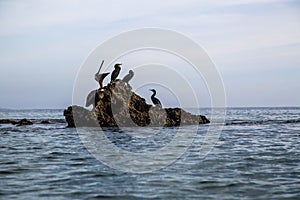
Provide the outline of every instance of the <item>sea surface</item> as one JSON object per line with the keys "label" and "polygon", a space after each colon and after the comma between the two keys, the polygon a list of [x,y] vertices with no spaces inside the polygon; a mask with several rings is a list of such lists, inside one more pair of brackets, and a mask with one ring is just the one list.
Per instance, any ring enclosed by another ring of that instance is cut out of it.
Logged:
{"label": "sea surface", "polygon": [[[208,129],[210,125],[202,125],[197,128],[192,143],[182,156],[170,164],[159,169],[143,173],[126,171],[113,168],[97,159],[87,150],[82,139],[74,128],[66,128],[62,110],[0,110],[0,118],[17,119],[26,118],[34,122],[34,125],[26,126],[18,126],[7,124],[0,124],[0,199],[300,199],[300,108],[228,108],[224,127],[212,150],[203,158],[199,157],[199,152]],[[125,151],[133,152],[137,154],[151,152],[161,149],[175,138],[177,129],[171,128],[160,128],[158,134],[153,135],[157,128],[143,127],[145,128],[127,128],[126,132],[130,134],[125,137],[120,131],[111,129],[105,130],[105,134],[113,144]],[[180,127],[180,131],[188,135],[195,127]],[[201,109],[202,114],[210,116],[210,109]],[[136,162],[134,167],[138,169],[143,167],[143,163]],[[50,120],[53,124],[39,124],[43,120]],[[160,165],[153,160],[153,165]],[[172,151],[168,153],[172,156]]]}

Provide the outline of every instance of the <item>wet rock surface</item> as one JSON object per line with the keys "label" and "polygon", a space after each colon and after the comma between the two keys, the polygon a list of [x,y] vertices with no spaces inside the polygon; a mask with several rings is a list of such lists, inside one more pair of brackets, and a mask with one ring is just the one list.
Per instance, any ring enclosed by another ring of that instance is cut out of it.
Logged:
{"label": "wet rock surface", "polygon": [[9,119],[0,119],[0,124],[17,124],[17,121]]}
{"label": "wet rock surface", "polygon": [[52,122],[48,120],[44,120],[39,123],[41,124],[52,124]]}
{"label": "wet rock surface", "polygon": [[18,126],[32,125],[34,123],[29,120],[24,118],[25,119],[23,119],[19,121],[8,119],[0,119],[0,124],[12,124]]}
{"label": "wet rock surface", "polygon": [[26,119],[23,119],[19,121],[19,123],[18,121],[16,125],[18,126],[22,126],[31,125],[34,123]]}
{"label": "wet rock surface", "polygon": [[122,80],[118,80],[100,89],[98,89],[96,95],[98,100],[94,109],[90,111],[82,107],[74,105],[69,107],[64,111],[64,115],[69,127],[92,127],[96,126],[107,127],[123,127],[146,126],[169,126],[192,125],[209,123],[209,120],[205,116],[199,115],[194,115],[180,108],[162,108],[159,106],[154,106],[147,104],[145,99],[133,92],[131,86]]}

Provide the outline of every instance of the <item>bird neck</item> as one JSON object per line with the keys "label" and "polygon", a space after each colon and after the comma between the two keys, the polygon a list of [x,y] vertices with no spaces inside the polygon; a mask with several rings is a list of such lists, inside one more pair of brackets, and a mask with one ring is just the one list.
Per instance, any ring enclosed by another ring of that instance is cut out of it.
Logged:
{"label": "bird neck", "polygon": [[153,93],[151,97],[154,97],[156,95],[156,91],[153,91]]}
{"label": "bird neck", "polygon": [[103,80],[102,80],[100,81],[99,82],[100,88],[103,88]]}

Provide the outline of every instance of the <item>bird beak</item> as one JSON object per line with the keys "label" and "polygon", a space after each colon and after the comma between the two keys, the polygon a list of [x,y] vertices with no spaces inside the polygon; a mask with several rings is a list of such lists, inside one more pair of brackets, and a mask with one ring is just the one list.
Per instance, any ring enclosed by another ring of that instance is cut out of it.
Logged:
{"label": "bird beak", "polygon": [[96,74],[99,74],[102,67],[104,63],[104,60],[102,60],[102,62],[98,71]]}

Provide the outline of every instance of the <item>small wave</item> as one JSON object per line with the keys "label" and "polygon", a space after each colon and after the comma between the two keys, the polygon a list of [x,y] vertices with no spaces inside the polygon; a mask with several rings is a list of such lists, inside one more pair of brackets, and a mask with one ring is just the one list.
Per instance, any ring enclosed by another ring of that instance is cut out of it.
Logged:
{"label": "small wave", "polygon": [[66,123],[65,119],[49,119],[50,122],[55,123]]}
{"label": "small wave", "polygon": [[277,124],[285,124],[296,123],[300,123],[300,119],[290,119],[286,120],[261,120],[245,121],[237,120],[227,121],[225,125],[229,126],[232,125],[260,125]]}
{"label": "small wave", "polygon": [[57,119],[53,118],[44,118],[38,119],[34,118],[36,119],[28,119],[31,121],[36,124],[43,124],[43,122],[50,122],[50,124],[62,123],[66,123],[66,121],[64,119],[56,118]]}

